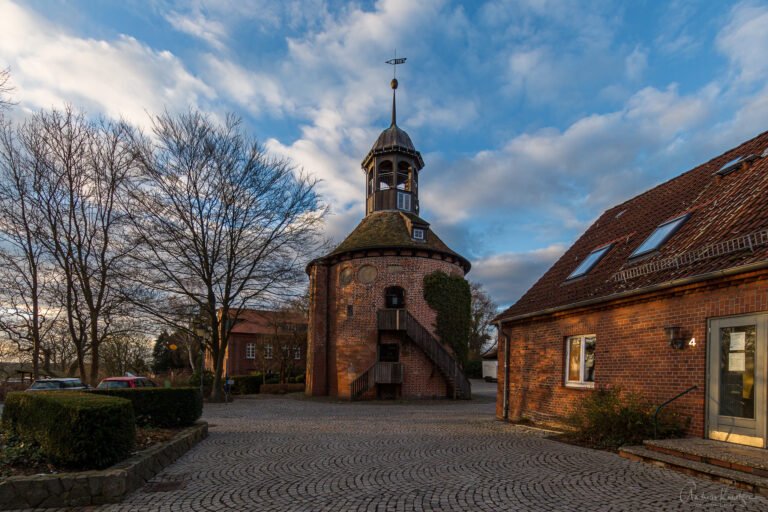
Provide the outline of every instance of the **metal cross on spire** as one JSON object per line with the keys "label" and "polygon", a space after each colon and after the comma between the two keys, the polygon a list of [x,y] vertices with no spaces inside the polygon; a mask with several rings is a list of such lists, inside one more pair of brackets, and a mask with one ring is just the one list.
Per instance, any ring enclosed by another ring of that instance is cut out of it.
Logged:
{"label": "metal cross on spire", "polygon": [[386,61],[386,63],[393,66],[393,78],[391,81],[391,87],[393,90],[392,118],[392,126],[396,125],[396,108],[395,91],[398,86],[398,82],[396,78],[396,69],[397,65],[404,64],[407,60],[405,57],[397,58],[395,49],[395,57],[392,59]]}

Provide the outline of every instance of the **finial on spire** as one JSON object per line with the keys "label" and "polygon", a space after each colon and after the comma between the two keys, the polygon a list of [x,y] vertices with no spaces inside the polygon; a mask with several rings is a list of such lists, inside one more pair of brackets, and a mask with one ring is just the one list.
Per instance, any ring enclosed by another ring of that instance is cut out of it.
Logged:
{"label": "finial on spire", "polygon": [[393,66],[393,78],[390,83],[390,85],[393,91],[392,116],[392,126],[396,125],[396,99],[395,92],[398,86],[398,82],[396,78],[396,66],[400,64],[404,64],[407,59],[405,58],[396,58],[396,51],[395,49],[395,57],[385,62]]}

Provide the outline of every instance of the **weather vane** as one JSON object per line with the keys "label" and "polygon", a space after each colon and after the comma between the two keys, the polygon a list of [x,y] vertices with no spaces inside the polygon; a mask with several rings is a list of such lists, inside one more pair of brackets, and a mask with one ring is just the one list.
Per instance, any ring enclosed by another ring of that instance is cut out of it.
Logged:
{"label": "weather vane", "polygon": [[407,59],[405,57],[401,58],[397,58],[396,55],[396,49],[395,51],[395,57],[392,59],[386,61],[387,64],[393,65],[393,83],[395,84],[393,88],[396,88],[396,66],[400,64],[404,64],[405,63]]}

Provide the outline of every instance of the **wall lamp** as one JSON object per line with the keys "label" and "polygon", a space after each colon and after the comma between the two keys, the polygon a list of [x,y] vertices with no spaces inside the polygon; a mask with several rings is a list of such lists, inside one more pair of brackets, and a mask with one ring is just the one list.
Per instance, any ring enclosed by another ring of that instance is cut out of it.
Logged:
{"label": "wall lamp", "polygon": [[670,346],[674,349],[682,350],[685,346],[686,342],[682,332],[682,327],[676,326],[668,326],[663,329],[669,341]]}

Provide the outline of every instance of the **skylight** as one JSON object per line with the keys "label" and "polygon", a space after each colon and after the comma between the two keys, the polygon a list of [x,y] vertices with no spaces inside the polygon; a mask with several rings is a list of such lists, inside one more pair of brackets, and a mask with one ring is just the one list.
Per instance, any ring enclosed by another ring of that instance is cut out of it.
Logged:
{"label": "skylight", "polygon": [[721,167],[716,173],[717,174],[722,176],[738,170],[743,162],[750,162],[756,159],[756,155],[750,154],[749,155],[743,156],[738,157],[728,162]]}
{"label": "skylight", "polygon": [[653,232],[630,256],[631,258],[651,252],[657,249],[673,236],[675,232],[679,229],[689,216],[689,214],[685,214],[681,216],[666,222],[657,227]]}
{"label": "skylight", "polygon": [[612,244],[607,245],[596,249],[589,254],[568,277],[567,279],[571,279],[582,276],[588,273],[602,258],[611,248]]}

